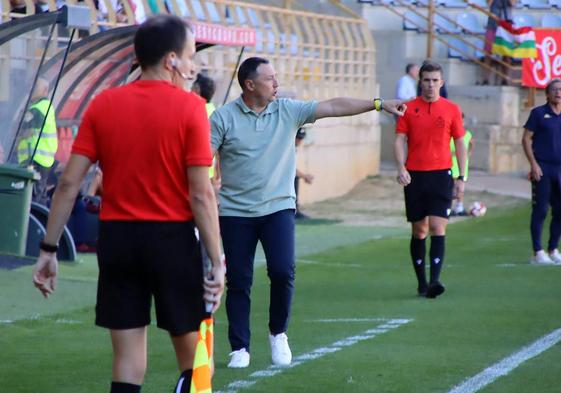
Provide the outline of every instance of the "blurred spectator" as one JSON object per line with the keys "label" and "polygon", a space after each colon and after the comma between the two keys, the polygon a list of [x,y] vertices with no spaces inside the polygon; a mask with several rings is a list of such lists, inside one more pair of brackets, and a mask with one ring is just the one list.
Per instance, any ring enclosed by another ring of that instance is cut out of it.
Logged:
{"label": "blurred spectator", "polygon": [[192,91],[200,96],[205,99],[206,103],[206,108],[208,117],[210,117],[216,108],[214,104],[211,101],[215,93],[216,89],[215,83],[213,79],[200,73],[199,73],[195,81],[193,82]]}
{"label": "blurred spectator", "polygon": [[55,166],[55,161],[54,157],[58,147],[57,127],[55,117],[55,109],[48,98],[49,86],[48,82],[42,78],[38,78],[36,85],[31,98],[31,104],[24,116],[24,120],[17,149],[18,163],[21,165],[33,165],[33,167],[40,175],[40,180],[34,183],[33,192],[33,201],[48,206],[47,184],[49,174]]}
{"label": "blurred spectator", "polygon": [[[465,122],[464,124],[465,131],[464,138],[464,143],[466,147],[467,151],[467,155],[465,167],[465,173],[464,177],[467,182],[469,174],[469,158],[473,153],[474,146],[473,135],[471,131],[465,127]],[[463,204],[464,200],[464,194],[458,194],[455,199],[455,205],[452,210],[450,216],[464,216],[468,215]],[[453,138],[451,138],[450,143],[450,147],[452,159],[452,166],[451,170],[454,181],[456,182],[459,176],[459,169],[456,155],[456,151],[455,144]],[[462,113],[462,119],[466,118],[465,117],[464,113]]]}
{"label": "blurred spectator", "polygon": [[[10,0],[10,12],[13,13],[23,14],[27,14],[27,7],[25,1],[26,0]],[[35,14],[40,13],[44,12],[43,11],[40,5],[36,0],[34,3],[34,8],[35,6],[34,12]]]}
{"label": "blurred spectator", "polygon": [[416,82],[418,78],[419,66],[413,63],[408,63],[405,69],[405,74],[398,80],[396,90],[396,98],[404,101],[408,101],[414,98],[418,95],[417,93]]}
{"label": "blurred spectator", "polygon": [[[211,102],[216,90],[216,85],[213,79],[201,73],[199,73],[191,88],[192,92],[202,97],[206,102],[206,111],[209,118],[216,109],[215,105]],[[220,188],[220,176],[219,159],[217,154],[213,160],[213,164],[209,169],[209,176],[215,190],[218,191]]]}
{"label": "blurred spectator", "polygon": [[[309,219],[310,217],[305,214],[301,212],[298,201],[299,187],[299,182],[301,177],[307,184],[311,184],[314,180],[314,176],[310,174],[305,173],[301,171],[297,167],[296,171],[296,175],[294,180],[294,184],[296,197],[296,208],[295,219]],[[306,132],[304,128],[300,128],[297,132],[295,140],[295,145],[296,149],[299,147],[306,136]]]}
{"label": "blurred spectator", "polygon": [[[491,55],[492,51],[492,47],[495,40],[497,25],[496,19],[500,19],[510,21],[512,21],[512,9],[517,0],[487,0],[491,14],[496,17],[490,16],[488,18],[485,36],[484,50],[485,54],[484,62],[488,67],[484,69],[484,78],[482,82],[483,85],[488,85],[490,80],[491,72],[491,67],[493,63],[493,59]],[[505,75],[508,71],[507,67],[501,65],[499,68]],[[506,57],[503,57],[503,61],[510,64],[510,58]],[[507,84],[507,80],[502,77],[502,84]]]}

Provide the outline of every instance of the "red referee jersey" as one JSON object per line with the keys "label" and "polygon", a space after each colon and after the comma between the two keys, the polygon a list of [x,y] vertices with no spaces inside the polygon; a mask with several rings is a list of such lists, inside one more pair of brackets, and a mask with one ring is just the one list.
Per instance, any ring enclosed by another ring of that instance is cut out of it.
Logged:
{"label": "red referee jersey", "polygon": [[407,170],[426,171],[448,169],[452,167],[450,147],[450,139],[463,137],[465,133],[463,125],[461,110],[459,106],[451,101],[441,97],[435,102],[427,102],[419,97],[407,103],[407,112],[399,118],[396,127],[396,133],[406,134],[408,151],[406,165]]}
{"label": "red referee jersey", "polygon": [[147,221],[186,221],[194,218],[189,203],[187,166],[210,166],[212,162],[210,143],[210,128],[204,101],[194,94],[185,91],[167,82],[142,80],[125,86],[107,90],[97,96],[88,107],[73,146],[72,153],[87,156],[92,163],[99,160],[103,175],[103,200],[100,220]]}

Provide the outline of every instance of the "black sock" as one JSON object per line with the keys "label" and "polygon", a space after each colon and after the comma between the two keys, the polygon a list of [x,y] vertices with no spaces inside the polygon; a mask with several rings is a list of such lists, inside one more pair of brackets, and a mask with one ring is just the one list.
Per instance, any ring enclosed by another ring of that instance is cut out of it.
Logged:
{"label": "black sock", "polygon": [[412,260],[413,265],[418,282],[418,289],[422,290],[426,289],[425,261],[426,247],[426,239],[419,239],[412,236],[410,244],[410,253]]}
{"label": "black sock", "polygon": [[445,236],[431,236],[430,257],[430,264],[431,268],[430,275],[430,283],[438,281],[440,276],[440,273],[444,259],[445,247]]}
{"label": "black sock", "polygon": [[189,393],[190,391],[191,382],[192,376],[192,369],[184,370],[181,374],[174,390],[174,393]]}
{"label": "black sock", "polygon": [[120,382],[112,382],[111,385],[111,389],[110,393],[140,393],[141,391],[141,385],[137,385],[128,383]]}

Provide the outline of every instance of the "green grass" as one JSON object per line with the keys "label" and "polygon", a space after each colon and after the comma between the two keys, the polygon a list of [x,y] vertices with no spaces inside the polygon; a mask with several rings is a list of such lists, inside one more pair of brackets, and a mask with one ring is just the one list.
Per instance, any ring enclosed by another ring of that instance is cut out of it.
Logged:
{"label": "green grass", "polygon": [[[528,229],[529,211],[525,206],[491,211],[486,217],[459,222],[449,226],[445,266],[441,275],[448,291],[440,298],[432,300],[415,297],[416,285],[408,254],[408,234],[401,229],[353,228],[336,225],[310,225],[298,227],[298,257],[296,289],[289,335],[293,354],[297,356],[375,327],[383,322],[317,322],[327,318],[410,318],[411,322],[388,332],[303,364],[269,378],[263,378],[242,392],[339,392],[424,393],[447,392],[454,386],[553,330],[561,327],[561,268],[529,266],[530,245]],[[13,393],[108,392],[111,354],[107,332],[93,326],[96,270],[94,258],[87,256],[80,263],[62,265],[58,293],[47,302],[32,288],[29,267],[11,271],[0,271],[0,320],[15,320],[0,325],[0,391]],[[226,368],[228,348],[224,308],[217,314],[215,390],[225,391],[229,382],[253,379],[249,375],[270,365],[267,337],[268,285],[265,269],[260,265],[256,270],[252,298],[252,364],[248,370],[230,370]],[[557,345],[481,390],[496,393],[558,392],[561,372],[561,344]],[[149,335],[149,367],[143,392],[169,392],[177,378],[174,356],[166,333],[152,326]]]}

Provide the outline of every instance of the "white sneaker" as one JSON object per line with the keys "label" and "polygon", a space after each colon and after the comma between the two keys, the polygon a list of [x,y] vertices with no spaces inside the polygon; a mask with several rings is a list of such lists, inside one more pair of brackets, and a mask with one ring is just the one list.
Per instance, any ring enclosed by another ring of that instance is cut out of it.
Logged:
{"label": "white sneaker", "polygon": [[245,368],[249,366],[250,360],[250,354],[246,351],[245,347],[241,349],[236,351],[231,352],[229,355],[231,357],[230,361],[227,366],[229,368]]}
{"label": "white sneaker", "polygon": [[551,265],[556,263],[546,254],[544,250],[539,250],[532,259],[531,262],[532,264],[541,265]]}
{"label": "white sneaker", "polygon": [[285,366],[290,365],[292,358],[292,354],[290,348],[288,344],[288,338],[285,333],[281,333],[274,336],[269,334],[269,339],[271,348],[272,364],[279,366]]}
{"label": "white sneaker", "polygon": [[561,253],[557,250],[559,249],[556,249],[549,253],[549,255],[550,259],[557,265],[561,265]]}

